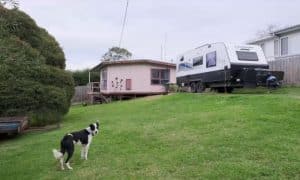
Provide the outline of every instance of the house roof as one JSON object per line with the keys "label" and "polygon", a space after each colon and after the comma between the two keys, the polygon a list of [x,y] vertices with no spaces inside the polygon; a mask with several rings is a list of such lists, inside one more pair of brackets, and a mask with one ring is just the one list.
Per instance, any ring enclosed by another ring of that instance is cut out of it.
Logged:
{"label": "house roof", "polygon": [[292,26],[286,28],[280,29],[279,30],[272,32],[276,35],[279,35],[292,32],[296,31],[300,31],[300,24]]}
{"label": "house roof", "polygon": [[259,42],[265,41],[271,39],[275,38],[274,37],[274,35],[270,34],[267,35],[263,37],[261,37],[248,41],[247,44],[255,44]]}
{"label": "house roof", "polygon": [[97,71],[105,67],[110,66],[126,65],[135,64],[145,64],[156,65],[165,66],[169,67],[176,68],[176,64],[161,61],[146,59],[138,59],[134,60],[128,60],[110,61],[104,61],[99,64],[91,69],[91,71]]}
{"label": "house roof", "polygon": [[254,44],[264,41],[271,39],[275,38],[273,37],[281,36],[283,34],[299,31],[300,31],[300,24],[299,24],[297,25],[296,25],[280,29],[272,32],[263,37],[258,38],[258,39],[251,40],[246,44]]}

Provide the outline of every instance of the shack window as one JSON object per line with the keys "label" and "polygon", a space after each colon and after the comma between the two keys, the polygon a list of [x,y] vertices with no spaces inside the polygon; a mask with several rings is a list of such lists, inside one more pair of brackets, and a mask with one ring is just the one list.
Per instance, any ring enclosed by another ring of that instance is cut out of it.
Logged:
{"label": "shack window", "polygon": [[243,61],[258,61],[258,57],[256,52],[252,52],[240,51],[236,51],[237,57],[238,55],[238,60]]}
{"label": "shack window", "polygon": [[169,82],[170,80],[170,70],[168,69],[151,69],[151,84],[156,85],[165,84]]}
{"label": "shack window", "polygon": [[199,57],[197,57],[193,59],[193,66],[199,66],[203,64],[203,56]]}
{"label": "shack window", "polygon": [[216,66],[217,57],[216,56],[216,51],[208,53],[206,55],[206,67],[212,67]]}

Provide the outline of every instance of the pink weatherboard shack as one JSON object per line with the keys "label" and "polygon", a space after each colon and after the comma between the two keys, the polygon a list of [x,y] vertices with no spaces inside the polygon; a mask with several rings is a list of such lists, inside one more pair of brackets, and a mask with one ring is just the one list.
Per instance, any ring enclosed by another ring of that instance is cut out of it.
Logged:
{"label": "pink weatherboard shack", "polygon": [[89,93],[93,99],[99,95],[107,97],[117,97],[125,96],[130,97],[163,94],[167,93],[166,88],[166,84],[176,84],[176,65],[171,63],[159,61],[143,59],[138,60],[131,60],[109,61],[105,61],[94,67],[91,71],[100,73],[100,82],[90,82],[91,90]]}

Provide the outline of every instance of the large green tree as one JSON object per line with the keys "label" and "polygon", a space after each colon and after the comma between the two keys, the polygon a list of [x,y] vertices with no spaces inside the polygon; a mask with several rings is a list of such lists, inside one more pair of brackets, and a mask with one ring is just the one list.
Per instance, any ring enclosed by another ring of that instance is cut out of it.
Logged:
{"label": "large green tree", "polygon": [[108,52],[105,53],[102,57],[104,61],[114,61],[119,60],[130,59],[132,57],[132,53],[127,50],[128,49],[116,47],[113,47],[109,49]]}
{"label": "large green tree", "polygon": [[44,29],[37,26],[33,19],[23,12],[17,9],[9,10],[0,5],[0,83],[0,116],[6,116],[25,115],[30,116],[34,123],[41,125],[59,120],[68,110],[70,106],[70,101],[74,92],[74,82],[71,73],[64,70],[65,66],[65,57],[63,52],[57,41]]}

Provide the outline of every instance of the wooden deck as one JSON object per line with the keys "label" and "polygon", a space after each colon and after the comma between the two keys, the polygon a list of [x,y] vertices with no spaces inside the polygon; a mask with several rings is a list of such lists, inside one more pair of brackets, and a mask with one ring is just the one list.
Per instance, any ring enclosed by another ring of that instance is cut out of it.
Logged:
{"label": "wooden deck", "polygon": [[101,92],[101,89],[100,82],[92,82],[87,86],[89,86],[89,90],[87,92],[89,98],[88,103],[92,104],[103,103],[108,103],[115,99],[115,100],[130,99],[138,97],[141,97],[155,95],[160,95],[169,94],[166,92],[138,92],[134,91],[126,92]]}

